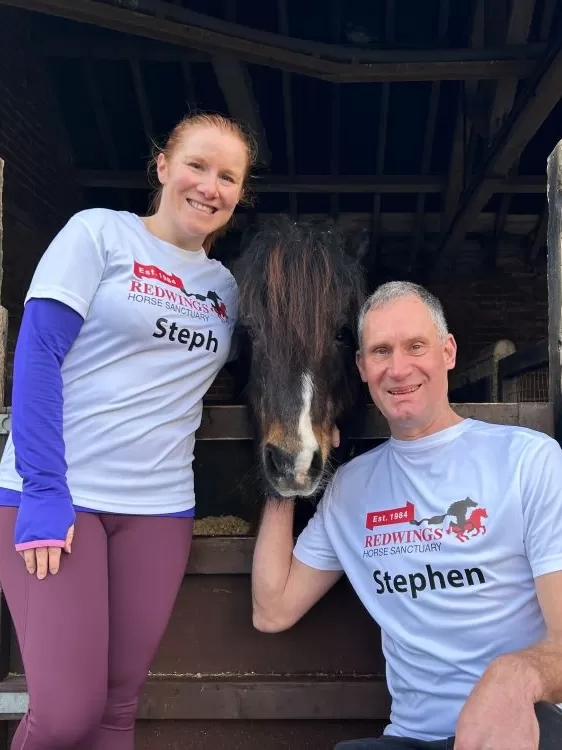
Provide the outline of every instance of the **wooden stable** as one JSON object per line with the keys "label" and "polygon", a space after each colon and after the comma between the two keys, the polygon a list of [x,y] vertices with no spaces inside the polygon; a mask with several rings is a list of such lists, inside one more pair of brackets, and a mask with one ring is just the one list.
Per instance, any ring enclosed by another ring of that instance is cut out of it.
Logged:
{"label": "wooden stable", "polygon": [[[262,166],[271,160],[270,132],[260,117],[266,96],[257,105],[247,78],[247,66],[259,65],[279,71],[286,170],[262,175],[255,186],[261,203],[241,218],[250,223],[262,212],[328,213],[348,224],[368,227],[370,242],[367,270],[371,282],[400,271],[384,263],[398,256],[411,279],[446,278],[467,235],[478,236],[480,264],[493,268],[502,235],[509,232],[523,238],[530,264],[538,263],[548,235],[549,339],[528,350],[497,352],[467,369],[469,381],[492,383],[493,401],[454,404],[460,414],[499,423],[528,426],[562,439],[562,225],[562,144],[555,147],[548,166],[548,205],[545,200],[544,163],[535,174],[517,170],[523,152],[560,100],[562,53],[559,39],[549,32],[557,0],[516,0],[495,17],[486,0],[473,0],[469,48],[446,47],[447,16],[463,4],[438,0],[435,50],[393,48],[398,0],[387,0],[382,50],[306,41],[288,36],[287,0],[279,0],[279,34],[260,31],[234,23],[235,2],[226,0],[226,20],[195,13],[181,0],[0,0],[0,4],[54,17],[54,33],[70,21],[94,28],[97,34],[39,33],[35,42],[42,55],[83,69],[107,166],[93,169],[77,165],[78,184],[106,205],[132,208],[146,201],[146,177],[139,169],[122,168],[92,62],[125,61],[130,68],[143,134],[149,141],[156,129],[139,63],[150,61],[177,67],[193,104],[193,76],[203,65],[212,70],[230,113],[249,121],[258,135]],[[139,711],[137,750],[253,750],[331,750],[337,740],[377,734],[388,720],[389,709],[379,631],[344,579],[292,630],[272,636],[255,631],[251,621],[250,574],[254,537],[197,537],[172,619],[153,665]],[[420,142],[420,168],[417,174],[386,174],[385,162],[394,125],[388,125],[395,85],[428,82],[426,127]],[[295,140],[302,125],[292,107],[291,87],[297,85],[304,76],[328,86],[333,130],[327,150],[328,174],[316,174],[299,167]],[[377,115],[376,165],[370,174],[341,173],[343,129],[346,115],[345,84],[380,85]],[[7,750],[14,727],[27,706],[25,677],[5,600],[0,599],[0,750]],[[213,486],[212,468],[227,446],[242,445],[251,450],[253,436],[245,405],[220,403],[206,403],[197,442],[212,467],[199,477],[200,484]],[[537,364],[549,364],[549,401],[502,403],[501,380]],[[463,83],[453,109],[450,159],[439,175],[431,170],[432,143],[439,140],[439,98],[446,81]],[[359,450],[389,436],[386,423],[374,407],[367,407],[351,430]],[[413,205],[398,212],[385,209],[386,197],[399,198],[414,196]],[[537,202],[537,211],[518,216],[512,207],[519,196]],[[5,311],[0,310],[0,372],[6,369]],[[299,199],[325,197],[328,205],[319,212],[317,202],[299,211]],[[0,439],[9,432],[9,408],[0,414]],[[350,211],[348,198],[358,201],[363,208]],[[80,149],[79,127],[72,134]]]}
{"label": "wooden stable", "polygon": [[[254,537],[198,537],[194,542],[191,557],[171,622],[155,660],[140,709],[137,750],[193,748],[211,750],[299,748],[310,750],[331,749],[337,740],[379,733],[389,715],[389,698],[386,688],[379,630],[344,579],[293,629],[279,634],[261,634],[253,628],[251,620],[250,575]],[[0,717],[4,719],[5,741],[27,705],[26,680],[4,602],[0,627],[0,662],[3,680],[0,684]],[[459,404],[454,407],[463,415],[506,424],[522,425],[553,434],[553,404],[540,404]],[[207,407],[198,440],[252,440],[244,407]],[[377,411],[372,407],[356,431],[357,439],[385,439],[389,431]]]}

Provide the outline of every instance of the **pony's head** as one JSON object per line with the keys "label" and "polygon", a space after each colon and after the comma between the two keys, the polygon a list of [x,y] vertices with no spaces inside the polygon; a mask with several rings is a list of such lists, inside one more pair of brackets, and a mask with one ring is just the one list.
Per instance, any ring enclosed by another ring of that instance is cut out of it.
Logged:
{"label": "pony's head", "polygon": [[355,329],[357,315],[364,295],[362,275],[357,253],[347,246],[344,237],[333,226],[291,221],[288,217],[279,217],[257,228],[243,250],[235,271],[240,289],[240,326],[242,338],[249,344],[248,398],[258,430],[261,469],[270,492],[280,497],[310,497],[320,489],[329,472],[333,428],[344,418],[355,402],[359,381],[355,360],[357,345]]}

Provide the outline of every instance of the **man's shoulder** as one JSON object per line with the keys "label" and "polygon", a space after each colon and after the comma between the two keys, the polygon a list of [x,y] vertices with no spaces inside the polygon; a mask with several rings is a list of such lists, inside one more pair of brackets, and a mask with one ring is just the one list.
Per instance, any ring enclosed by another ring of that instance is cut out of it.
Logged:
{"label": "man's shoulder", "polygon": [[519,425],[511,425],[486,422],[481,420],[471,420],[470,428],[463,434],[467,439],[473,441],[477,444],[484,445],[491,443],[501,447],[521,448],[527,450],[534,447],[538,448],[545,445],[559,445],[550,435],[536,429]]}

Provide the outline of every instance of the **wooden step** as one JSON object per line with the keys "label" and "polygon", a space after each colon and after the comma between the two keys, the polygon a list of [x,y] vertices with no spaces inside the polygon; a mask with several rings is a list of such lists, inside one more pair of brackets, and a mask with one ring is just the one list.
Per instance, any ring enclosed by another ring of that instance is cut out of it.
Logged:
{"label": "wooden step", "polygon": [[[253,720],[298,721],[322,720],[345,721],[387,721],[390,704],[385,682],[379,679],[345,676],[308,679],[272,679],[266,675],[249,678],[198,676],[169,676],[151,675],[145,688],[139,710],[139,718],[152,721]],[[26,680],[22,675],[10,675],[0,683],[0,720],[17,720],[27,710],[28,698]]]}

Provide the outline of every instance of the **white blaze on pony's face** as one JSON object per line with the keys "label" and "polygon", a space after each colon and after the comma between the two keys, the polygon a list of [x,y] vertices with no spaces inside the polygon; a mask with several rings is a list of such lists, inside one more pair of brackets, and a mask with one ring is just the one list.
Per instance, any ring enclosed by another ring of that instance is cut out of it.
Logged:
{"label": "white blaze on pony's face", "polygon": [[[312,408],[314,389],[313,376],[305,371],[297,381],[300,385],[300,394],[295,390],[294,396],[295,416],[284,423],[274,423],[263,446],[263,462],[267,479],[281,497],[309,496],[315,493],[322,477],[323,467],[329,452],[329,443],[326,438],[326,429],[319,425],[313,427]],[[291,428],[294,421],[295,429]]]}
{"label": "white blaze on pony's face", "polygon": [[299,417],[298,426],[298,434],[301,440],[301,448],[296,458],[295,465],[295,475],[296,479],[299,484],[305,484],[315,453],[321,449],[316,439],[312,425],[312,420],[311,411],[313,391],[313,381],[312,376],[308,373],[304,373],[302,377],[302,405]]}

